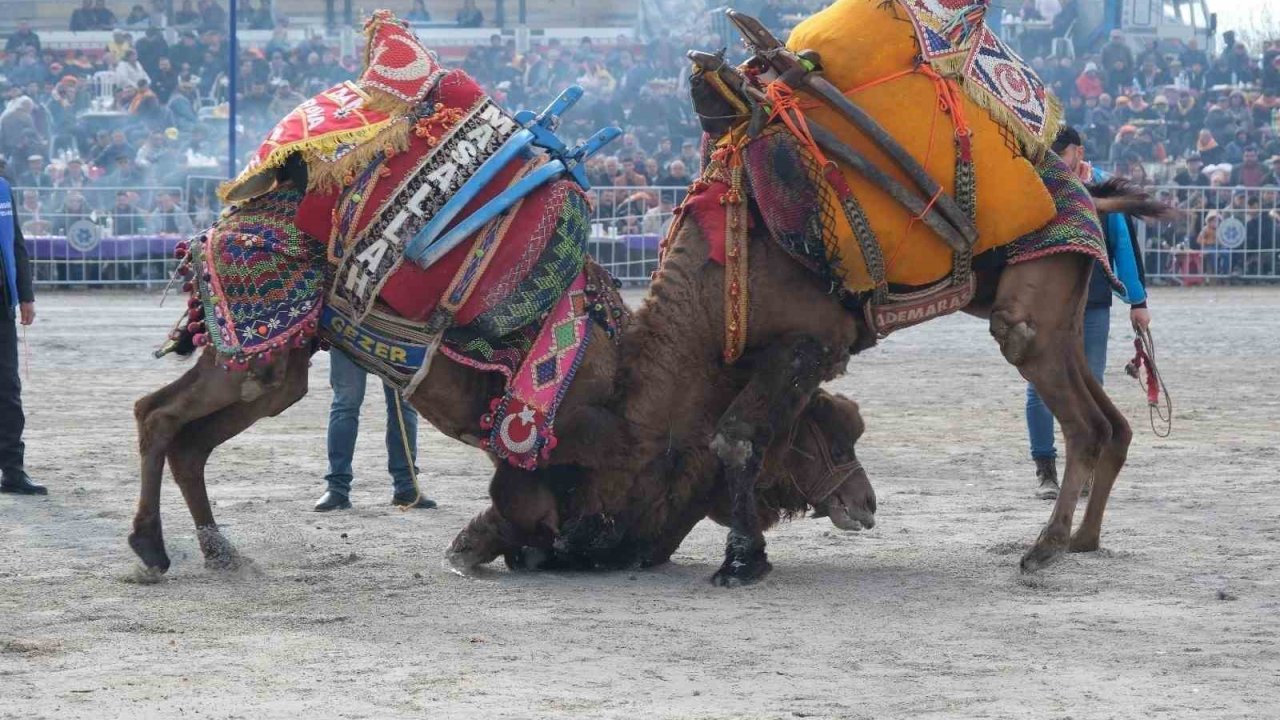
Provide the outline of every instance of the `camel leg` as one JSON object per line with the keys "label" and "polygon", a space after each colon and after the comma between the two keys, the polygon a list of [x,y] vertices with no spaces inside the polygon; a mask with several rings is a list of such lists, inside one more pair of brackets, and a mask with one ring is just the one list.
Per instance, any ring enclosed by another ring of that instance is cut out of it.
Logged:
{"label": "camel leg", "polygon": [[149,570],[159,573],[166,572],[171,563],[164,546],[160,513],[160,491],[165,456],[170,443],[186,423],[218,411],[240,400],[241,380],[217,368],[212,352],[206,352],[183,376],[157,391],[140,399],[135,405],[141,463],[141,482],[140,497],[129,541],[131,547]]}
{"label": "camel leg", "polygon": [[730,496],[731,519],[724,562],[711,581],[725,587],[751,584],[763,578],[771,569],[765,550],[765,542],[757,509],[755,486],[762,468],[765,453],[777,435],[791,427],[820,383],[827,354],[817,339],[804,335],[787,338],[761,353],[748,383],[719,421],[711,446],[722,466]]}
{"label": "camel leg", "polygon": [[196,526],[197,536],[207,569],[236,570],[245,560],[221,533],[213,517],[205,482],[205,471],[208,459],[214,449],[245,430],[262,418],[278,415],[303,397],[307,391],[309,352],[296,349],[286,362],[284,382],[264,388],[265,392],[255,400],[237,403],[184,425],[168,447],[167,458],[171,472],[183,495]]}
{"label": "camel leg", "polygon": [[1110,399],[1100,383],[1088,373],[1086,379],[1094,399],[1111,424],[1110,442],[1104,445],[1100,459],[1094,471],[1092,488],[1084,518],[1071,539],[1069,550],[1073,552],[1091,552],[1099,549],[1100,531],[1103,517],[1110,493],[1117,477],[1126,462],[1128,450],[1132,439],[1132,430],[1127,420]]}
{"label": "camel leg", "polygon": [[991,315],[991,331],[1006,358],[1035,388],[1061,425],[1066,442],[1066,464],[1062,488],[1047,525],[1021,561],[1022,572],[1033,572],[1060,558],[1068,546],[1072,520],[1081,489],[1093,475],[1104,450],[1112,441],[1113,425],[1091,391],[1083,341],[1083,306],[1093,262],[1076,255],[1060,255],[1009,267],[1002,276]]}

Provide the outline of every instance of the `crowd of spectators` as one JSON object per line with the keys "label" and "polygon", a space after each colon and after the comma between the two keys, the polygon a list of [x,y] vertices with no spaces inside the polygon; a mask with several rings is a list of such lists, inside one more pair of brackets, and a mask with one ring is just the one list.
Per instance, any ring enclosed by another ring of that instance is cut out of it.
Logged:
{"label": "crowd of spectators", "polygon": [[[85,0],[68,21],[72,30],[110,30],[112,39],[99,51],[44,49],[39,34],[24,22],[6,40],[0,70],[0,157],[8,161],[5,171],[18,187],[39,191],[22,197],[25,214],[49,218],[49,232],[58,232],[85,211],[96,218],[118,218],[133,212],[140,221],[110,220],[112,232],[176,226],[163,218],[175,212],[199,227],[218,209],[209,184],[189,193],[189,176],[226,176],[227,12],[219,0],[182,0],[170,18],[162,0],[136,5],[121,19],[101,0]],[[1208,211],[1241,211],[1277,220],[1276,192],[1261,192],[1280,183],[1280,41],[1267,41],[1253,53],[1230,32],[1222,34],[1220,50],[1210,53],[1196,44],[1132,46],[1116,32],[1098,47],[1054,56],[1063,46],[1052,41],[1078,21],[1077,0],[1028,0],[1004,19],[1047,29],[1019,34],[1015,42],[1065,106],[1066,121],[1082,130],[1090,158],[1137,182],[1206,189],[1180,190],[1169,197],[1199,219],[1176,232],[1163,225],[1153,235],[1171,248],[1201,248]],[[683,195],[681,191],[659,192],[655,187],[683,187],[699,172],[698,125],[687,100],[687,48],[721,48],[725,31],[699,3],[673,3],[667,32],[642,43],[624,35],[610,43],[543,41],[519,53],[512,38],[497,34],[465,55],[460,64],[509,108],[541,108],[566,86],[580,83],[588,92],[567,117],[561,132],[574,141],[605,125],[620,125],[626,134],[588,166],[590,181],[604,188],[598,210],[621,233],[653,232]],[[266,42],[242,42],[237,74],[240,153],[251,152],[276,121],[306,98],[359,72],[358,49],[343,53],[335,40],[317,32],[291,42],[286,18],[274,16],[268,0],[243,0],[237,9],[241,28],[271,31]],[[754,9],[769,26],[782,28],[823,5],[820,1],[757,0]],[[401,10],[411,22],[438,25],[427,0],[415,0]],[[463,27],[483,26],[485,17],[472,1],[450,20]]]}

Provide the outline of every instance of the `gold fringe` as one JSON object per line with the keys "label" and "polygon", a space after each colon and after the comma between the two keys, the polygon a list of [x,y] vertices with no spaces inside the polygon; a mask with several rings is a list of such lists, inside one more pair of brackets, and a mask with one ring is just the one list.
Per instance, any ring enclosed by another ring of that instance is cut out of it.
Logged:
{"label": "gold fringe", "polygon": [[404,116],[414,109],[414,105],[375,87],[361,87],[368,96],[364,102],[363,107],[368,110],[387,114],[393,117]]}
{"label": "gold fringe", "polygon": [[[349,130],[331,133],[290,143],[276,148],[253,171],[221,184],[218,189],[218,196],[226,204],[234,191],[265,172],[274,170],[284,165],[291,154],[299,152],[312,156],[322,153],[332,153],[342,144],[354,142],[364,144],[384,131],[394,121],[386,120],[377,123]],[[242,200],[248,198],[234,198]]]}
{"label": "gold fringe", "polygon": [[1037,135],[1027,131],[1021,119],[983,86],[961,77],[960,83],[967,96],[986,111],[998,123],[1006,128],[1018,141],[1028,159],[1033,163],[1039,161],[1055,139],[1063,121],[1063,108],[1059,99],[1051,94],[1046,97],[1046,115],[1044,128],[1041,134]]}
{"label": "gold fringe", "polygon": [[400,117],[388,122],[377,135],[361,142],[354,148],[334,162],[326,162],[313,157],[308,158],[308,191],[329,192],[347,184],[347,175],[355,173],[369,164],[377,153],[389,148],[396,153],[403,152],[408,150],[413,125],[408,117]]}

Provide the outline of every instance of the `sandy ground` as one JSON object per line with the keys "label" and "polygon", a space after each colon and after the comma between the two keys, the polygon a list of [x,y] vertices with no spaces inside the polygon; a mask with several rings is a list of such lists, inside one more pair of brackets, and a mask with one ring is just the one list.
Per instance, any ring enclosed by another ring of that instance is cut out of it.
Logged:
{"label": "sandy ground", "polygon": [[380,400],[368,402],[356,467],[355,511],[324,515],[308,512],[323,488],[327,358],[315,361],[312,394],[280,418],[263,422],[215,455],[210,475],[219,520],[256,569],[229,576],[203,570],[186,507],[171,482],[164,484],[164,516],[173,567],[165,583],[146,587],[127,581],[136,562],[124,543],[137,491],[132,402],[181,372],[177,363],[148,356],[177,311],[141,294],[48,293],[40,299],[40,323],[30,332],[32,365],[27,393],[29,470],[53,492],[44,500],[0,495],[0,718],[284,717],[593,718],[1280,718],[1280,391],[1275,384],[1280,335],[1280,290],[1214,289],[1156,292],[1153,303],[1164,369],[1178,404],[1174,437],[1158,441],[1147,429],[1143,397],[1121,370],[1131,345],[1115,322],[1107,383],[1140,432],[1113,499],[1100,553],[1070,557],[1034,578],[1019,577],[1016,560],[1048,517],[1049,504],[1035,500],[1022,419],[1022,383],[1001,360],[982,322],[958,316],[900,334],[855,361],[834,388],[860,400],[870,428],[859,450],[880,494],[880,525],[859,535],[840,533],[825,520],[801,519],[770,534],[774,574],[760,587],[723,592],[705,582],[721,558],[722,528],[700,524],[667,568],[609,574],[512,574],[499,567],[477,579],[458,578],[442,568],[442,552],[456,531],[485,504],[486,464],[479,453],[427,429],[422,438],[430,493],[442,503],[440,511],[404,513],[388,508]]}

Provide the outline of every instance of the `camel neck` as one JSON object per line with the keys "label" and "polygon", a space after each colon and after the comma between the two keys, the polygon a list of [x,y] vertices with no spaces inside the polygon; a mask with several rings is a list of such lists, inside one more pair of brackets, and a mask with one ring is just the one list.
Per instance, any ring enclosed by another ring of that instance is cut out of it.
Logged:
{"label": "camel neck", "polygon": [[[719,269],[709,262],[707,245],[690,223],[675,239],[643,305],[635,314],[622,343],[623,373],[621,410],[638,435],[659,434],[666,436],[683,433],[678,424],[697,418],[720,373],[723,319],[718,313],[721,307]],[[712,291],[717,301],[706,302]]]}

